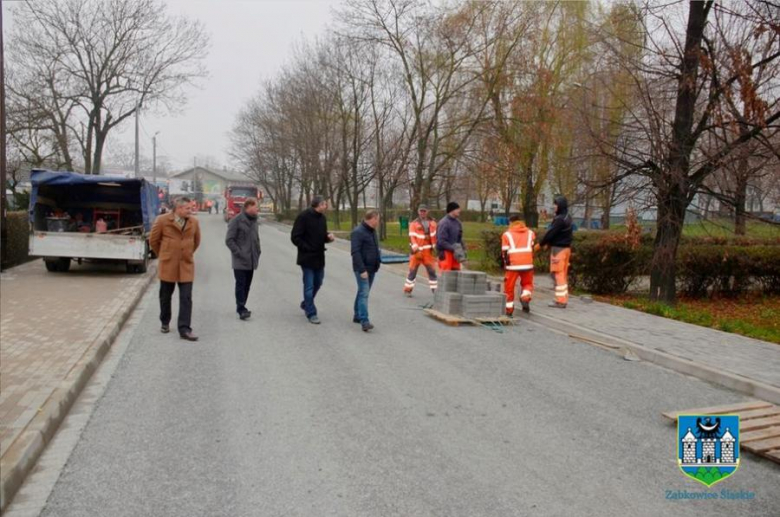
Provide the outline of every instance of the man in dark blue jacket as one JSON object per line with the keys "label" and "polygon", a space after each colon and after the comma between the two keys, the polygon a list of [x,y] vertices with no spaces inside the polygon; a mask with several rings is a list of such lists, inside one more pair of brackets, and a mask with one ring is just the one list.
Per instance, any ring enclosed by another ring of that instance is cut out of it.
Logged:
{"label": "man in dark blue jacket", "polygon": [[369,322],[368,307],[368,299],[371,287],[376,273],[380,267],[380,253],[376,231],[379,221],[379,213],[374,210],[368,210],[364,217],[364,221],[353,230],[351,236],[351,253],[354,273],[357,281],[358,289],[354,305],[353,322],[360,323],[363,331],[367,332],[375,327]]}
{"label": "man in dark blue jacket", "polygon": [[466,261],[465,247],[463,243],[463,232],[462,225],[459,219],[461,211],[460,206],[455,202],[449,202],[446,207],[447,215],[439,221],[437,231],[437,247],[440,271],[460,270],[462,263]]}

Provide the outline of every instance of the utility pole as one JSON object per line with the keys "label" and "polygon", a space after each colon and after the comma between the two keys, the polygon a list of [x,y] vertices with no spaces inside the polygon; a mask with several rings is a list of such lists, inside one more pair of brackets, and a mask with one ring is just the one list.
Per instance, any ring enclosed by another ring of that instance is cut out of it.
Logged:
{"label": "utility pole", "polygon": [[6,107],[5,103],[4,50],[3,32],[2,11],[2,7],[0,4],[0,264],[7,254],[7,222],[6,218],[7,212],[6,185],[6,151]]}
{"label": "utility pole", "polygon": [[139,157],[140,153],[139,140],[139,114],[141,106],[141,101],[139,101],[136,106],[135,113],[135,170],[134,172],[137,179],[140,175],[140,166]]}
{"label": "utility pole", "polygon": [[157,131],[153,136],[152,138],[153,148],[153,181],[156,185],[157,180],[156,175],[156,139],[157,135],[161,132]]}

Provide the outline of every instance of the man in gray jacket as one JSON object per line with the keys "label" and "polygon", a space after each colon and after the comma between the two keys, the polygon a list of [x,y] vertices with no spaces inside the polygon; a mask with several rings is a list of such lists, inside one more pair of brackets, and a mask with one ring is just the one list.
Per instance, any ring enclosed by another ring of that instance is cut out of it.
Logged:
{"label": "man in gray jacket", "polygon": [[232,266],[235,278],[235,292],[237,312],[241,320],[247,320],[251,315],[251,311],[247,310],[246,305],[254,271],[258,267],[261,250],[258,229],[258,213],[259,209],[257,200],[253,198],[247,198],[244,204],[242,213],[232,219],[229,223],[225,242],[231,252],[232,258]]}

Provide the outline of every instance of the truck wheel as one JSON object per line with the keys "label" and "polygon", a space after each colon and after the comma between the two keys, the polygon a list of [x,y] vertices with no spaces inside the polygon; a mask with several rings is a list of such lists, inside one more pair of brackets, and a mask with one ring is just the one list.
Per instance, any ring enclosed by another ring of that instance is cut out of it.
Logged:
{"label": "truck wheel", "polygon": [[59,267],[59,271],[62,272],[68,272],[70,268],[71,264],[71,259],[69,258],[60,258],[59,260],[58,258]]}
{"label": "truck wheel", "polygon": [[141,274],[146,273],[148,269],[148,266],[150,258],[150,251],[147,247],[145,254],[143,263],[135,265],[135,272]]}
{"label": "truck wheel", "polygon": [[52,272],[67,272],[70,268],[71,258],[59,258],[54,260],[48,261],[44,261],[47,271]]}

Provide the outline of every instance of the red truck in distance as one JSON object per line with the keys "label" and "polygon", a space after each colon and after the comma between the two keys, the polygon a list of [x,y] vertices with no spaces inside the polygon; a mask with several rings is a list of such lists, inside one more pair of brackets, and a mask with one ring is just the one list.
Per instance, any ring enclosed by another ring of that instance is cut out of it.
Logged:
{"label": "red truck in distance", "polygon": [[226,200],[226,205],[224,213],[225,222],[229,222],[232,218],[241,213],[242,208],[244,203],[247,198],[253,197],[257,199],[259,204],[263,198],[263,192],[257,186],[250,184],[231,184],[226,188],[224,196]]}

